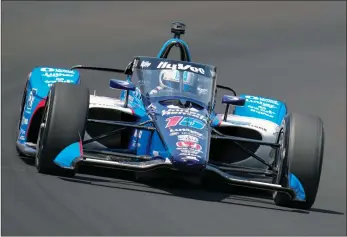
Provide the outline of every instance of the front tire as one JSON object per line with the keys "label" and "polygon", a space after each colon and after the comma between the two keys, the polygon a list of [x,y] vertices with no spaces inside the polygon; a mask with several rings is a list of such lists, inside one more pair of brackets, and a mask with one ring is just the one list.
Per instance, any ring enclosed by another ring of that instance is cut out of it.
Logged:
{"label": "front tire", "polygon": [[302,202],[291,200],[289,198],[286,194],[280,193],[275,193],[274,200],[276,205],[301,209],[310,209],[313,205],[315,201],[319,186],[323,160],[324,146],[324,129],[322,120],[316,116],[296,114],[291,113],[285,119],[284,148],[281,152],[283,152],[283,161],[280,174],[282,176],[279,182],[282,185],[289,186],[288,181],[288,174],[289,172],[295,175],[301,183],[304,189],[306,196],[306,201]]}
{"label": "front tire", "polygon": [[35,164],[39,173],[52,174],[68,176],[72,176],[75,174],[75,170],[70,170],[61,168],[54,163],[54,160],[61,151],[72,143],[83,141],[88,113],[89,107],[89,90],[86,88],[79,85],[63,83],[55,83],[52,87],[47,99],[47,101],[43,117],[41,123],[37,145],[37,153],[35,159]]}

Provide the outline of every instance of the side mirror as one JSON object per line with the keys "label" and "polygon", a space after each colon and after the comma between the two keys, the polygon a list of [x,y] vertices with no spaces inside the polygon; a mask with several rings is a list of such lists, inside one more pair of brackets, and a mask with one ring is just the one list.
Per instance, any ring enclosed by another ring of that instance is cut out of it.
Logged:
{"label": "side mirror", "polygon": [[245,98],[237,97],[239,96],[234,96],[224,95],[222,99],[222,103],[227,105],[225,111],[223,120],[226,121],[229,110],[230,105],[239,106],[244,106],[246,101]]}
{"label": "side mirror", "polygon": [[222,99],[222,103],[224,104],[231,105],[240,106],[244,106],[245,104],[246,99],[245,101],[245,99],[237,96],[234,96],[224,95]]}
{"label": "side mirror", "polygon": [[126,94],[124,103],[124,107],[126,108],[128,107],[129,95],[129,91],[135,91],[136,88],[135,85],[130,82],[116,79],[110,79],[109,84],[110,88],[115,89],[117,89],[126,90]]}
{"label": "side mirror", "polygon": [[110,79],[110,80],[109,84],[110,88],[114,89],[118,89],[130,91],[135,91],[135,86],[130,82],[125,81],[116,79]]}

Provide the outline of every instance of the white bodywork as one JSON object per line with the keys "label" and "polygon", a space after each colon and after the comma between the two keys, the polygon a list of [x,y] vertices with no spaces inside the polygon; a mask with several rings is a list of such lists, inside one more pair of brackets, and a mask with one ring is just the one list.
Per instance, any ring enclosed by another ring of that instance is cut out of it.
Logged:
{"label": "white bodywork", "polygon": [[133,114],[133,111],[129,108],[124,108],[124,102],[119,100],[119,99],[108,97],[102,96],[90,95],[90,101],[89,108],[100,108],[111,109],[121,111],[129,114]]}
{"label": "white bodywork", "polygon": [[[254,118],[250,117],[240,116],[229,114],[227,118],[227,121],[223,121],[220,125],[220,127],[232,126],[237,127],[242,127],[255,130],[259,132],[262,137],[262,141],[267,142],[275,143],[277,140],[279,132],[281,127],[277,124],[267,120]],[[258,156],[270,163],[274,160],[275,150],[269,146],[261,145],[255,153]],[[247,159],[234,164],[255,167],[263,168],[267,166],[265,166],[253,157]]]}

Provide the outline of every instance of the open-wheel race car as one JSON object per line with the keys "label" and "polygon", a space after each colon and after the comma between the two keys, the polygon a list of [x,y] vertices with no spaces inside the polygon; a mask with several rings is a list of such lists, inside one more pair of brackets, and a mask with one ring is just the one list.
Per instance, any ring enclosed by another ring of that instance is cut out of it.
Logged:
{"label": "open-wheel race car", "polygon": [[[185,24],[178,22],[174,22],[171,31],[175,36],[164,44],[157,57],[135,57],[124,70],[98,67],[76,66],[69,69],[50,67],[37,67],[32,70],[26,82],[21,108],[16,145],[19,155],[34,158],[37,170],[41,173],[74,176],[81,165],[98,166],[140,172],[164,169],[190,176],[201,177],[208,173],[213,173],[231,185],[241,186],[273,192],[274,201],[278,205],[297,208],[309,209],[315,201],[320,179],[324,147],[324,130],[322,120],[316,116],[288,113],[285,103],[277,99],[245,94],[237,96],[234,90],[228,87],[217,85],[217,67],[193,62],[187,45],[180,37],[185,31]],[[89,89],[80,84],[79,69],[105,71],[124,74],[127,80],[110,79],[109,84],[110,88],[120,90],[119,99],[90,94]],[[222,96],[222,103],[226,105],[224,114],[215,113],[216,95],[219,89],[229,90],[231,94]],[[181,60],[169,60],[168,55],[172,47],[179,47]]]}

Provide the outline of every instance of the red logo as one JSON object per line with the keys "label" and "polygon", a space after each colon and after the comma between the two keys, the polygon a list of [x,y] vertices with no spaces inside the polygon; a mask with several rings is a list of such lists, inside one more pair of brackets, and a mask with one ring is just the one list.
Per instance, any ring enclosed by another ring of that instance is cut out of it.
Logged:
{"label": "red logo", "polygon": [[180,141],[176,143],[177,147],[181,147],[195,149],[193,150],[201,151],[202,148],[201,145],[193,142],[187,141]]}

